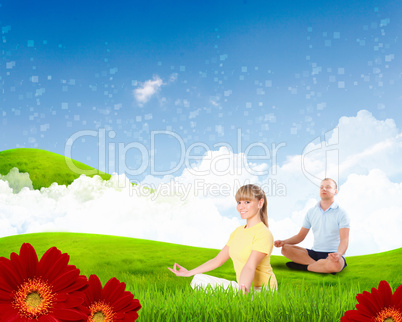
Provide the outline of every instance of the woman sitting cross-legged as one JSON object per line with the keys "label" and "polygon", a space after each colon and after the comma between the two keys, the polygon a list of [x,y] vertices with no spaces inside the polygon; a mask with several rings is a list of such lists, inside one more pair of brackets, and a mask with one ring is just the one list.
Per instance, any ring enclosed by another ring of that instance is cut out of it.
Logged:
{"label": "woman sitting cross-legged", "polygon": [[[246,219],[247,223],[234,230],[224,248],[220,251],[216,257],[191,270],[188,270],[176,263],[169,270],[178,276],[182,276],[187,277],[194,276],[191,285],[194,288],[198,286],[203,287],[210,285],[213,287],[221,286],[227,289],[230,285],[236,289],[241,289],[245,293],[253,286],[255,290],[261,290],[262,287],[268,287],[272,290],[277,289],[277,282],[270,263],[270,257],[273,246],[273,236],[268,228],[267,205],[267,201],[264,191],[256,185],[249,184],[241,187],[237,192],[235,198],[237,202],[237,209],[242,219]],[[203,274],[223,265],[230,257],[233,261],[237,282],[227,280]]]}

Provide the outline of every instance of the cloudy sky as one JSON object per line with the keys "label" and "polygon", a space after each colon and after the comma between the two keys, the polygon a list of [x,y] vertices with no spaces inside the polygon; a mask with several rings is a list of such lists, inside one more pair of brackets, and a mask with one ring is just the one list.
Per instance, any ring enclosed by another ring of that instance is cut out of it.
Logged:
{"label": "cloudy sky", "polygon": [[[24,189],[18,193],[9,188],[18,182],[29,187],[29,180],[14,172],[0,184],[2,235],[47,230],[68,230],[106,233],[218,248],[222,246],[231,230],[240,223],[234,208],[233,195],[239,186],[248,182],[260,183],[268,195],[270,225],[276,238],[285,238],[298,231],[306,210],[318,201],[317,185],[321,177],[330,176],[340,182],[338,200],[350,214],[352,223],[350,254],[370,253],[401,247],[402,213],[402,169],[399,165],[402,155],[402,113],[401,8],[396,1],[219,1],[177,1],[170,3],[159,1],[103,1],[36,2],[0,1],[1,46],[0,67],[0,150],[22,147],[39,148],[69,156],[109,173],[116,173],[115,185],[106,186],[95,179],[82,179],[69,189],[55,186],[41,192]],[[154,196],[147,196],[145,191],[131,191],[126,180],[157,189]],[[86,218],[84,224],[78,224],[77,218]]]}

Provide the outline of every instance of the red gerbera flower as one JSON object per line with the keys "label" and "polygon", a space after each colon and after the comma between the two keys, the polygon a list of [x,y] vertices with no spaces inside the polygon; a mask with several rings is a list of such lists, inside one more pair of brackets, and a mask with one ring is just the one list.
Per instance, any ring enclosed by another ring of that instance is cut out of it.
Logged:
{"label": "red gerbera flower", "polygon": [[137,312],[141,307],[139,300],[135,299],[132,293],[126,290],[125,292],[126,284],[115,278],[111,278],[105,285],[103,289],[99,278],[95,275],[91,275],[89,278],[89,287],[84,291],[85,297],[84,305],[87,311],[88,322],[91,321],[107,322],[116,321],[134,321],[139,317]]}
{"label": "red gerbera flower", "polygon": [[374,288],[371,289],[371,293],[366,291],[355,296],[359,303],[355,306],[357,310],[352,310],[346,311],[344,316],[341,318],[341,322],[352,322],[357,321],[362,322],[366,321],[375,322],[402,322],[402,283],[393,294],[390,285],[384,280],[379,283],[378,290]]}
{"label": "red gerbera flower", "polygon": [[21,247],[19,255],[11,252],[10,259],[0,256],[0,321],[25,321],[83,321],[86,317],[79,307],[83,301],[83,295],[82,291],[87,285],[87,277],[79,275],[79,271],[74,265],[68,265],[69,254],[61,254],[61,251],[54,247],[48,249],[39,262],[34,248],[29,243],[24,243]]}

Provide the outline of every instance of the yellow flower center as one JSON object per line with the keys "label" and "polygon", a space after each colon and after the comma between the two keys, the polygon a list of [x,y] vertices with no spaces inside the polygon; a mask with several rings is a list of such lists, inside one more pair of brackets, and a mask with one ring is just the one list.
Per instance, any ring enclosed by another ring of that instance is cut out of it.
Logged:
{"label": "yellow flower center", "polygon": [[105,315],[101,312],[97,312],[93,315],[92,320],[96,322],[101,322],[105,321]]}
{"label": "yellow flower center", "polygon": [[36,308],[40,305],[41,301],[41,297],[40,296],[37,292],[34,292],[27,295],[26,301],[27,305],[31,307]]}
{"label": "yellow flower center", "polygon": [[393,307],[387,307],[380,311],[376,317],[375,322],[402,322],[402,312],[398,310]]}
{"label": "yellow flower center", "polygon": [[96,302],[92,304],[89,308],[91,313],[90,314],[88,320],[88,322],[113,322],[113,319],[114,313],[111,307],[107,304],[102,301],[98,302]]}
{"label": "yellow flower center", "polygon": [[14,299],[12,303],[13,307],[19,311],[20,317],[24,318],[28,318],[35,319],[41,316],[49,313],[53,305],[53,301],[54,295],[51,290],[51,286],[39,278],[35,278],[33,279],[29,279],[21,285],[20,285],[18,289],[14,294]]}

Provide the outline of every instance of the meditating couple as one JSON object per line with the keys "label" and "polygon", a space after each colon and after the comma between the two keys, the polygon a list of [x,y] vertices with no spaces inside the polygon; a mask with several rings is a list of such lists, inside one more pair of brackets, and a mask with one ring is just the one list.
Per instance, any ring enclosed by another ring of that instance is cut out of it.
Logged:
{"label": "meditating couple", "polygon": [[[277,289],[277,282],[270,263],[270,256],[274,245],[282,248],[282,254],[292,261],[285,264],[290,268],[314,272],[335,274],[343,270],[346,265],[344,255],[348,247],[349,237],[349,219],[345,211],[339,207],[334,198],[337,193],[337,185],[335,181],[329,178],[324,178],[321,183],[320,190],[320,202],[307,212],[302,227],[297,235],[287,239],[274,241],[272,234],[268,228],[267,203],[264,191],[256,185],[244,185],[236,192],[237,209],[242,219],[246,219],[246,225],[241,226],[234,230],[226,244],[217,256],[192,270],[188,270],[176,263],[169,270],[178,276],[194,277],[191,283],[191,287],[221,286],[226,289],[231,285],[235,290],[240,289],[244,293],[253,288],[258,291],[263,287],[268,287],[272,290]],[[230,257],[233,261],[237,283],[208,275],[202,273],[213,270],[226,262]],[[314,242],[312,249],[306,249],[295,245],[304,240],[311,228],[313,230]]]}

